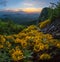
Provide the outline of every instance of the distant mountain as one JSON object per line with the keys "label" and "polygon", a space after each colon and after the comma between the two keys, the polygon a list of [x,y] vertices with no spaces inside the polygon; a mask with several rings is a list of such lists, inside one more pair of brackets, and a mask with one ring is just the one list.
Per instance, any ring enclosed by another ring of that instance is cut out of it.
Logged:
{"label": "distant mountain", "polygon": [[22,11],[16,11],[16,12],[8,10],[2,10],[4,11],[0,11],[0,18],[8,18],[14,21],[15,22],[22,24],[25,24],[38,19],[39,15],[41,14],[39,13],[29,13]]}

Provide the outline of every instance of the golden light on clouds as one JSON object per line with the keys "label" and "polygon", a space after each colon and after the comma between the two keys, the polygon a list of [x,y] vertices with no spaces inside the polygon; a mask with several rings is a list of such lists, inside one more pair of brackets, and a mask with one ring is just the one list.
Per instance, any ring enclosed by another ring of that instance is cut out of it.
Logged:
{"label": "golden light on clouds", "polygon": [[35,12],[41,12],[42,8],[26,8],[22,9],[22,10],[28,13]]}
{"label": "golden light on clouds", "polygon": [[41,12],[42,8],[19,8],[17,9],[18,8],[14,9],[9,8],[11,9],[7,8],[9,9],[4,9],[6,10],[14,12],[21,11],[23,11],[29,13]]}

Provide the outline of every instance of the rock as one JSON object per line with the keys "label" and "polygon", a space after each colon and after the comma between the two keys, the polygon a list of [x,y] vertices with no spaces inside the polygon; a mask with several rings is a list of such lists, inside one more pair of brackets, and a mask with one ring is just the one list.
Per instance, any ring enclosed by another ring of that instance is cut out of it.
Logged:
{"label": "rock", "polygon": [[[44,33],[49,33],[52,34],[54,38],[60,39],[60,18],[55,19],[54,21],[53,20],[51,24],[43,29],[44,31],[43,31]],[[44,29],[45,29],[45,30]]]}
{"label": "rock", "polygon": [[60,33],[57,33],[52,36],[55,38],[60,39]]}

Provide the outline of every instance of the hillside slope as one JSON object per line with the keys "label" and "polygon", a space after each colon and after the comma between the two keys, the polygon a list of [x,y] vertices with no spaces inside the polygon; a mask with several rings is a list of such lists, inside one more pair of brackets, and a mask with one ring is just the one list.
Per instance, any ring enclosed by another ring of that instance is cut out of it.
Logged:
{"label": "hillside slope", "polygon": [[[60,39],[60,1],[56,4],[52,4],[54,7],[52,8],[53,7],[49,8],[50,7],[46,8],[43,8],[43,9],[39,17],[39,21],[40,23],[43,22],[43,24],[40,24],[44,27],[41,29],[44,33],[49,33],[53,35],[55,39],[56,38]],[[52,22],[50,23],[51,24],[47,23],[47,20],[50,20]],[[56,6],[54,6],[54,5],[55,5]],[[46,21],[46,22],[45,22],[45,21]]]}

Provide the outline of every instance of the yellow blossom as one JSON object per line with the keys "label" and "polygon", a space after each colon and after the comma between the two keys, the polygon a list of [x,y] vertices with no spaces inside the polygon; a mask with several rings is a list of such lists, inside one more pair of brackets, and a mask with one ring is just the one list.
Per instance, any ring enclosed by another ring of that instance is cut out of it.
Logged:
{"label": "yellow blossom", "polygon": [[24,39],[21,43],[21,45],[23,48],[27,47],[27,43]]}
{"label": "yellow blossom", "polygon": [[59,41],[56,45],[56,47],[60,48],[60,43]]}
{"label": "yellow blossom", "polygon": [[49,54],[45,53],[41,55],[40,56],[41,61],[42,60],[51,59],[51,56]]}
{"label": "yellow blossom", "polygon": [[4,47],[4,46],[0,44],[0,49]]}
{"label": "yellow blossom", "polygon": [[20,43],[21,41],[21,39],[17,38],[15,39],[15,43]]}
{"label": "yellow blossom", "polygon": [[15,61],[22,60],[23,58],[23,52],[20,50],[15,50],[12,54],[12,59]]}

